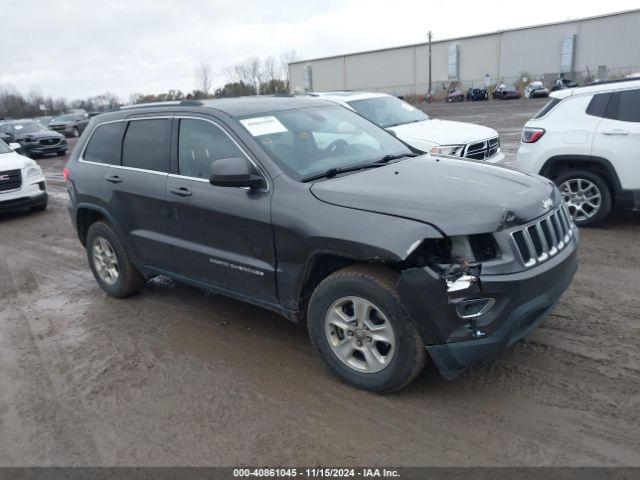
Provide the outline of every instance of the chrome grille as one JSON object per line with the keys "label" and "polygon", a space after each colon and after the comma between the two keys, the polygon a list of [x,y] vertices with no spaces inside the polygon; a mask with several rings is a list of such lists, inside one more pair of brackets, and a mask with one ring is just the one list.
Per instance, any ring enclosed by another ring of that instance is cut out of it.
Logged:
{"label": "chrome grille", "polygon": [[491,158],[499,152],[500,144],[499,136],[488,140],[468,144],[465,148],[463,154],[464,157],[478,160],[483,160]]}
{"label": "chrome grille", "polygon": [[0,192],[6,192],[20,189],[22,184],[22,179],[21,170],[17,169],[16,170],[0,171]]}
{"label": "chrome grille", "polygon": [[521,259],[525,267],[529,268],[552,257],[567,246],[576,228],[572,221],[564,203],[543,217],[516,230],[511,233]]}

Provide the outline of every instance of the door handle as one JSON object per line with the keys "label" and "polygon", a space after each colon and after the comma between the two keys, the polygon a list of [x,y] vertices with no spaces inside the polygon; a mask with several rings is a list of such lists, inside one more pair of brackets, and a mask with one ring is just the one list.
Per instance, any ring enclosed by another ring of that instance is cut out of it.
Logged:
{"label": "door handle", "polygon": [[606,135],[610,136],[615,135],[629,135],[630,132],[618,129],[613,130],[603,131],[603,134]]}
{"label": "door handle", "polygon": [[179,187],[181,188],[174,188],[170,189],[170,193],[182,197],[190,197],[192,194],[192,192],[188,190],[188,189],[184,187]]}
{"label": "door handle", "polygon": [[115,175],[114,176],[110,176],[105,178],[106,181],[111,183],[116,184],[121,183],[123,180],[119,176]]}

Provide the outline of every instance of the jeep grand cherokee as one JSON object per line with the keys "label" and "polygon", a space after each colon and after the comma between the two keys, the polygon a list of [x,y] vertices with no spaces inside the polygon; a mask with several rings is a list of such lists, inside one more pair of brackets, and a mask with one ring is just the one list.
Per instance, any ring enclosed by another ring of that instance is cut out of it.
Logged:
{"label": "jeep grand cherokee", "polygon": [[141,106],[94,117],[65,168],[71,216],[98,285],[110,295],[122,298],[140,291],[148,278],[163,275],[270,309],[295,322],[307,323],[312,343],[333,373],[354,386],[380,392],[395,391],[414,379],[429,355],[446,378],[453,378],[469,366],[525,335],[552,309],[576,273],[577,232],[552,181],[478,161],[418,155],[396,137],[348,109],[318,99],[255,97]]}

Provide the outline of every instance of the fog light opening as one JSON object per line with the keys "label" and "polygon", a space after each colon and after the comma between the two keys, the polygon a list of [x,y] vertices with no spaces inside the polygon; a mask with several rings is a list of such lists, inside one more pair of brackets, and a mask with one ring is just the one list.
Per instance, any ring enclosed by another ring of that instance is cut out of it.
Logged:
{"label": "fog light opening", "polygon": [[456,308],[457,315],[462,319],[470,319],[479,317],[489,312],[495,303],[494,298],[481,298],[477,299],[471,299],[463,300],[457,303]]}

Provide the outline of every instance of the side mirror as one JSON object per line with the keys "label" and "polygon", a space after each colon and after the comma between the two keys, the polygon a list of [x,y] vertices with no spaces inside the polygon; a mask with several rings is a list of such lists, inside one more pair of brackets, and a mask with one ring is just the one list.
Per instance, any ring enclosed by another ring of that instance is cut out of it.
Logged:
{"label": "side mirror", "polygon": [[210,173],[211,173],[210,180],[211,185],[223,187],[237,187],[256,189],[264,186],[265,182],[262,176],[256,170],[253,164],[247,158],[225,158],[212,162]]}
{"label": "side mirror", "polygon": [[21,148],[21,144],[16,142],[13,142],[8,144],[9,148],[10,148],[15,151],[19,150]]}

